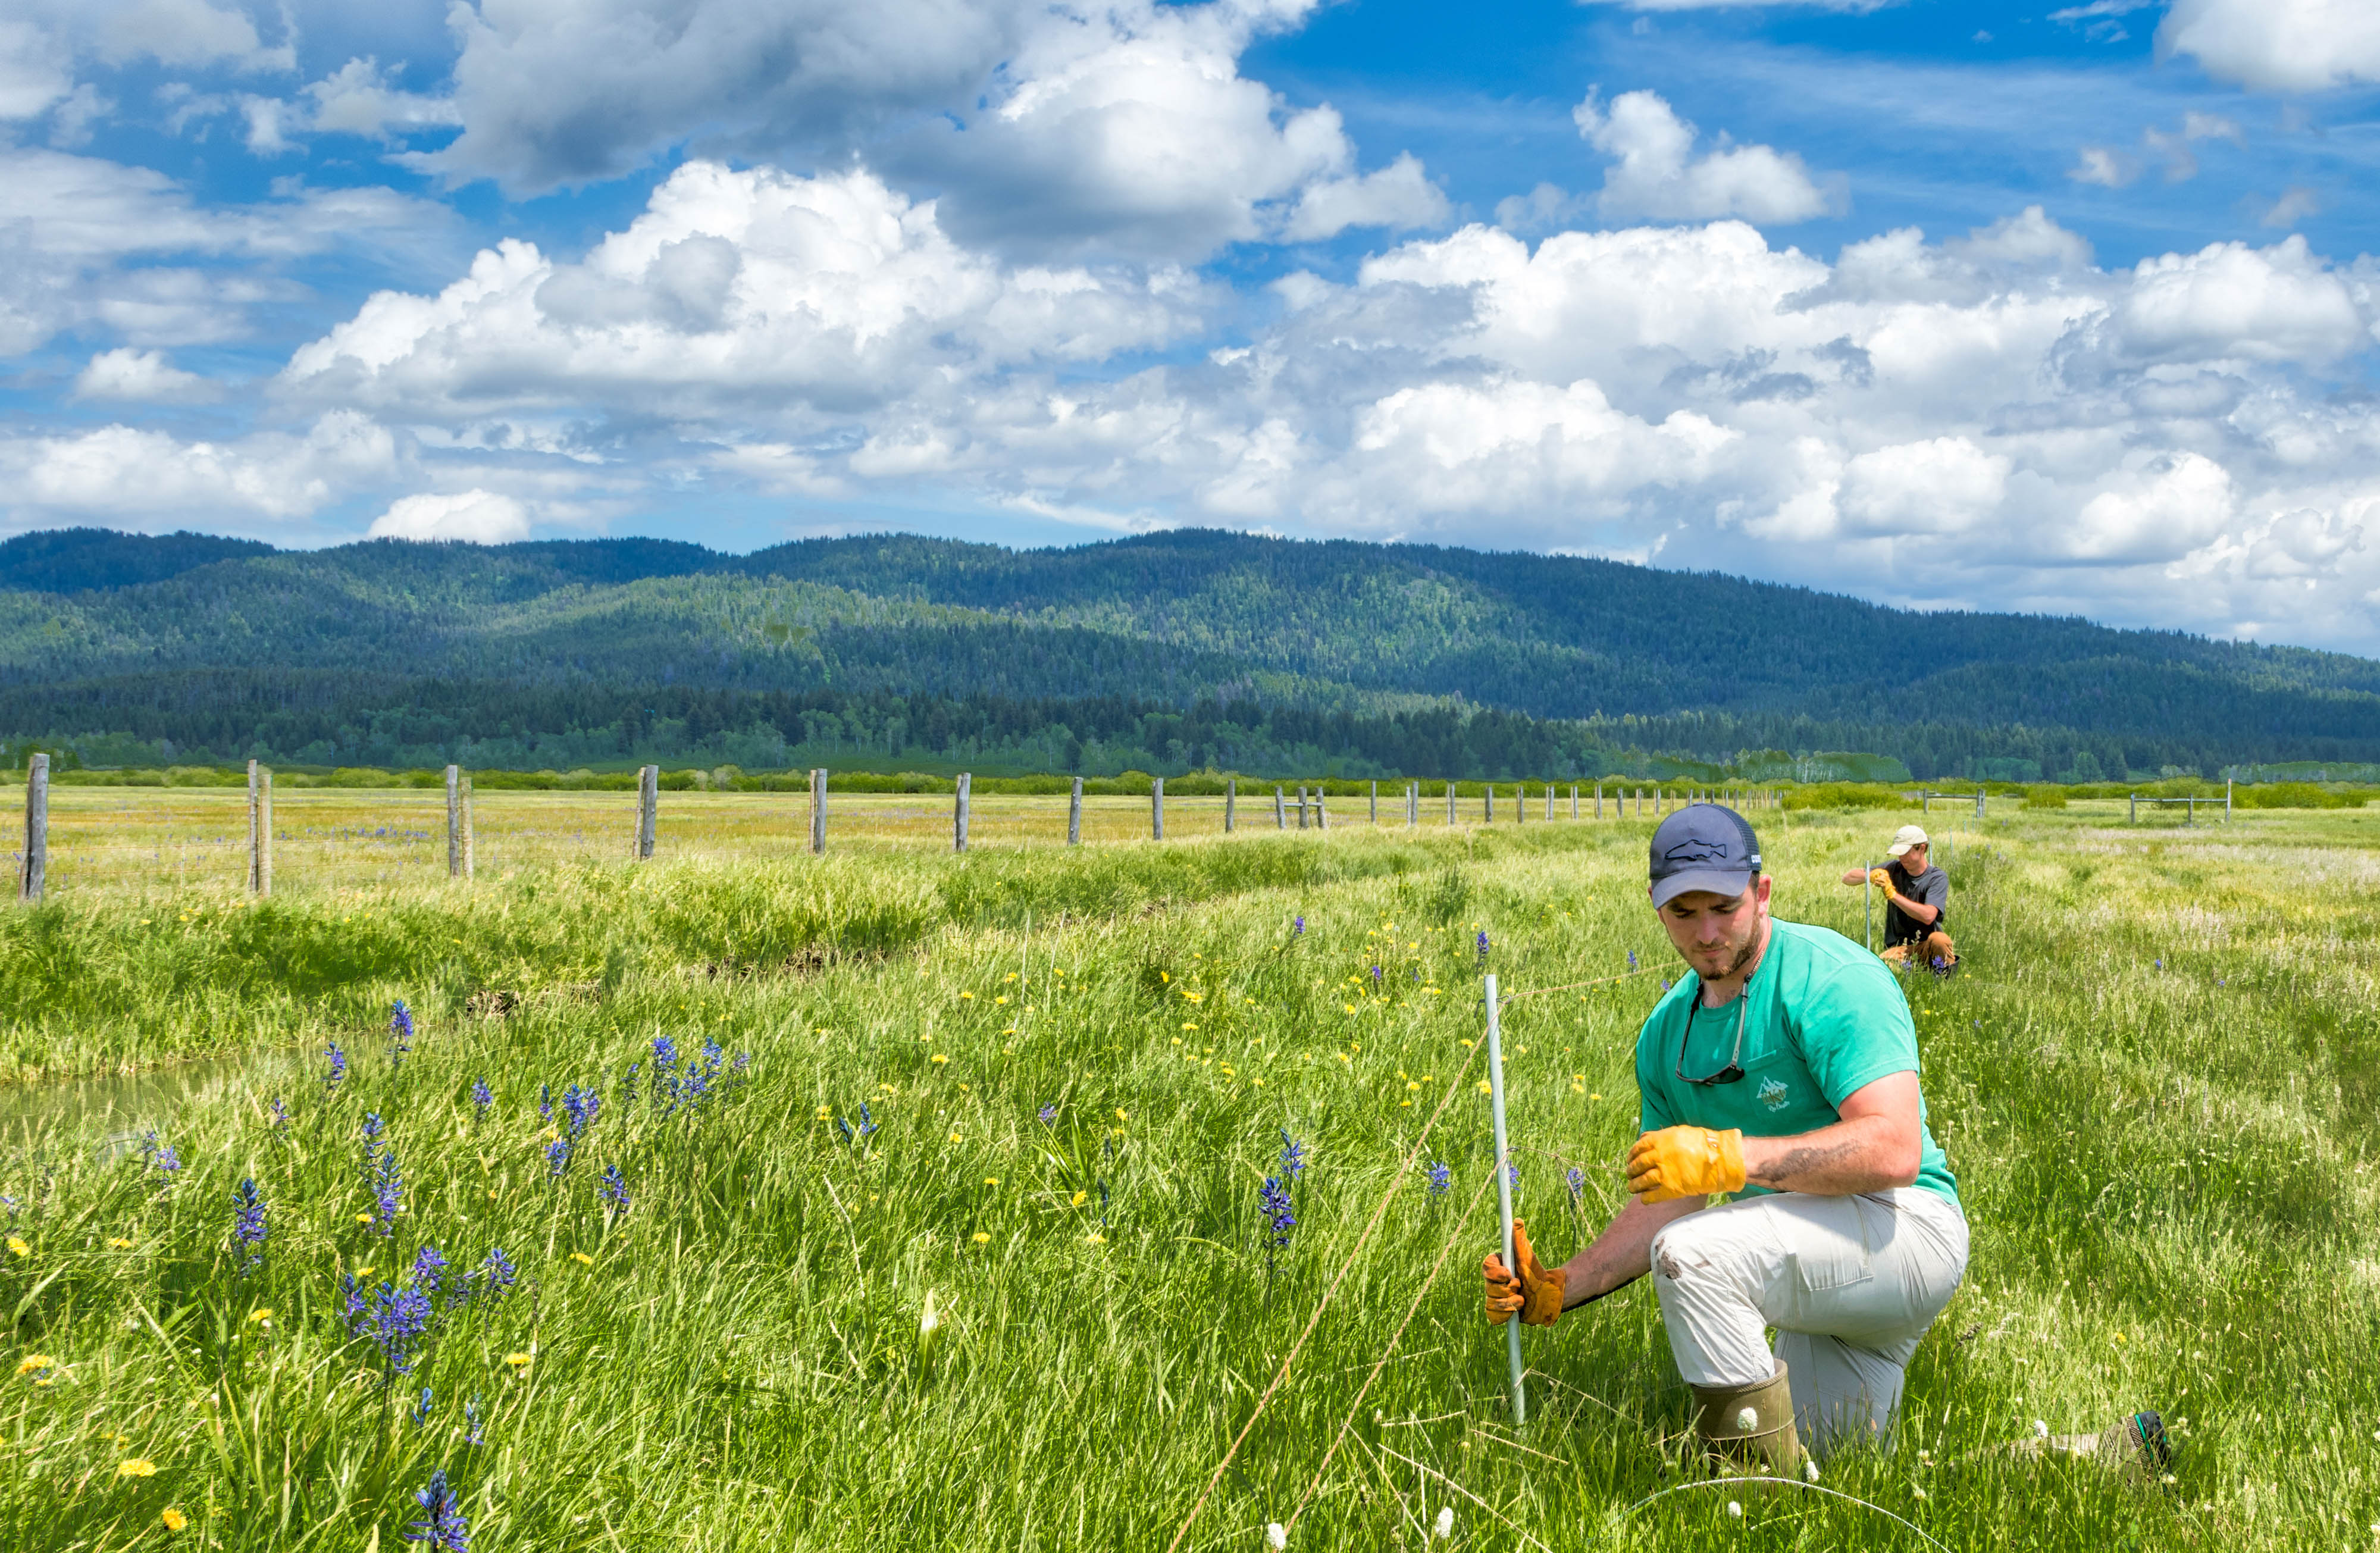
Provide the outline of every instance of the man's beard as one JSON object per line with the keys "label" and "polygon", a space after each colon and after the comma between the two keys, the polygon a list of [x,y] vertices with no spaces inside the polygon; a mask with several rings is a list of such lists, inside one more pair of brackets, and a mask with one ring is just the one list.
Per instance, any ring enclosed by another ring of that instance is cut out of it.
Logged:
{"label": "man's beard", "polygon": [[1756,922],[1752,931],[1748,932],[1725,967],[1718,973],[1698,973],[1705,981],[1720,981],[1733,976],[1753,961],[1757,951],[1759,937]]}

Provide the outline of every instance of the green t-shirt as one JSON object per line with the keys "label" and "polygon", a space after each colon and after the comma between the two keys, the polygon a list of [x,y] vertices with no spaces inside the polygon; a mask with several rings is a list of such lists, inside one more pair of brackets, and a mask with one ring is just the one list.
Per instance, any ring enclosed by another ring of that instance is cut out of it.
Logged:
{"label": "green t-shirt", "polygon": [[[1689,973],[1653,1010],[1640,1032],[1636,1056],[1643,1131],[1682,1125],[1741,1129],[1747,1136],[1791,1136],[1836,1124],[1841,1100],[1879,1077],[1921,1070],[1913,1023],[1896,978],[1877,957],[1831,929],[1773,920],[1769,942],[1750,981],[1748,1010],[1736,1000],[1716,1010],[1700,1007],[1700,979]],[[1956,1181],[1926,1122],[1921,1096],[1922,1154],[1917,1183],[1957,1201]],[[1685,1074],[1700,1078],[1726,1067],[1742,1016],[1742,1078],[1727,1086],[1694,1085],[1678,1078],[1682,1036]],[[1767,1193],[1770,1188],[1747,1184],[1742,1195]]]}

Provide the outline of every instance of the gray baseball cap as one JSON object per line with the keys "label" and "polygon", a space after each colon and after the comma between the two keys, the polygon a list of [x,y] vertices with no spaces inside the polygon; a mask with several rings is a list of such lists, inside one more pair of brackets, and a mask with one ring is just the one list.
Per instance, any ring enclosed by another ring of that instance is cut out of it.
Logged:
{"label": "gray baseball cap", "polygon": [[1758,876],[1762,864],[1758,843],[1750,824],[1736,811],[1719,805],[1696,803],[1674,812],[1661,822],[1652,837],[1649,864],[1652,903],[1657,909],[1687,892],[1706,892],[1729,896],[1740,895]]}

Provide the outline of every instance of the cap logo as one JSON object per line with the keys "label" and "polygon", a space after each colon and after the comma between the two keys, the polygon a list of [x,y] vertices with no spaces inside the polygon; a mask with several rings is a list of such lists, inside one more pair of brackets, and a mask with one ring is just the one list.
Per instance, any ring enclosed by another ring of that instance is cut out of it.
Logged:
{"label": "cap logo", "polygon": [[1687,864],[1723,863],[1728,860],[1729,849],[1725,843],[1698,839],[1692,839],[1670,846],[1663,855],[1664,862],[1670,864]]}

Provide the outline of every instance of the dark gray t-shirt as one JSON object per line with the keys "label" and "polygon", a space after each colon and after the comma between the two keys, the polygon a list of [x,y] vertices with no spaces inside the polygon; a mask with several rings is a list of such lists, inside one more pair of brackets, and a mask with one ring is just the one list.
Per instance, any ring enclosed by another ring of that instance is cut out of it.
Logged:
{"label": "dark gray t-shirt", "polygon": [[1900,910],[1897,904],[1888,905],[1886,928],[1886,947],[1923,939],[1933,930],[1947,930],[1947,907],[1949,891],[1946,873],[1937,866],[1929,865],[1923,872],[1912,877],[1897,860],[1888,866],[1898,894],[1912,903],[1936,907],[1938,915],[1932,923],[1923,924]]}

